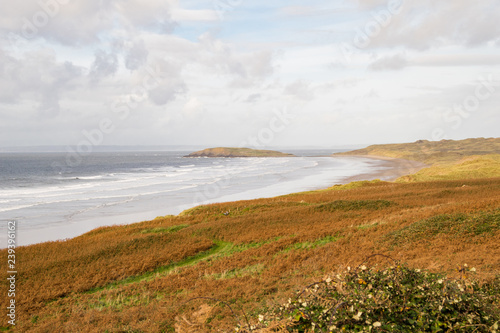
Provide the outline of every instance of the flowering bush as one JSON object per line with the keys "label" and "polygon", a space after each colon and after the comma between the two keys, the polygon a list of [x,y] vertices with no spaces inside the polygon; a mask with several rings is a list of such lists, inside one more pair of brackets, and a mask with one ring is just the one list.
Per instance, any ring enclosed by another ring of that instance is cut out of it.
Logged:
{"label": "flowering bush", "polygon": [[460,279],[448,279],[442,275],[407,267],[402,264],[381,270],[361,266],[356,269],[348,269],[342,273],[326,277],[322,281],[309,286],[286,304],[272,312],[259,316],[261,327],[270,326],[274,323],[288,317],[288,322],[276,331],[289,332],[436,332],[497,332],[500,322],[500,277],[486,284],[481,285],[469,276],[476,270],[465,265],[459,269],[462,274]]}

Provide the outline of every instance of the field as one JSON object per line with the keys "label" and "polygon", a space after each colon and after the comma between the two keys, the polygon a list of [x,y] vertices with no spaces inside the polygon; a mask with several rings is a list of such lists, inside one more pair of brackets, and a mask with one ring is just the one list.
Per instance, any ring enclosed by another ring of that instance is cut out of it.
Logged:
{"label": "field", "polygon": [[413,143],[389,144],[373,145],[362,149],[341,153],[338,155],[375,155],[419,161],[430,165],[434,165],[455,163],[466,157],[482,155],[500,154],[500,138],[473,138],[459,141],[449,140],[435,141],[419,140]]}
{"label": "field", "polygon": [[[325,275],[345,271],[347,266],[356,267],[362,264],[380,269],[394,265],[394,260],[381,256],[368,257],[374,254],[382,254],[401,261],[406,267],[444,273],[451,278],[461,278],[464,265],[475,270],[466,274],[481,283],[491,281],[498,276],[500,268],[500,178],[401,183],[375,181],[354,183],[319,191],[293,194],[274,198],[218,204],[196,207],[178,216],[168,216],[145,222],[125,226],[100,228],[71,240],[41,244],[18,248],[17,315],[16,327],[7,328],[6,319],[2,324],[5,330],[16,332],[233,332],[239,322],[244,329],[247,320],[255,325],[277,305],[283,304],[310,283],[323,279]],[[1,299],[1,308],[7,308],[6,298]],[[4,278],[1,289],[8,287]]]}
{"label": "field", "polygon": [[[334,186],[323,190],[291,194],[274,198],[224,203],[195,207],[176,216],[159,217],[154,220],[125,226],[100,228],[73,239],[17,248],[16,326],[9,326],[5,317],[0,330],[16,332],[238,332],[304,332],[417,331],[498,332],[500,317],[500,139],[470,139],[462,141],[419,142],[399,145],[380,145],[344,154],[385,156],[417,160],[431,165],[415,174],[402,177],[395,182],[363,181]],[[4,278],[0,283],[4,294],[10,285]],[[8,298],[0,298],[0,306],[6,310]],[[7,249],[0,253],[6,259]]]}
{"label": "field", "polygon": [[398,181],[406,182],[417,181],[464,179],[475,179],[493,177],[500,177],[500,138],[478,138],[457,141],[449,140],[444,140],[437,142],[422,140],[413,143],[397,144],[374,145],[369,147],[353,151],[336,154],[337,155],[357,155],[380,156],[410,160],[426,163],[430,166],[413,175],[401,177]]}

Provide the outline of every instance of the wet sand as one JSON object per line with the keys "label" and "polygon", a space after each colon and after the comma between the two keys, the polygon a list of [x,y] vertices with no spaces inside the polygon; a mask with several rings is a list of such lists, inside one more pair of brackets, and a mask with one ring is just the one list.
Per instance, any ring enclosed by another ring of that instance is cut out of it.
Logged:
{"label": "wet sand", "polygon": [[[393,181],[400,177],[418,172],[420,170],[429,166],[420,162],[403,159],[369,155],[342,155],[342,157],[348,157],[370,159],[382,168],[369,173],[361,174],[344,179],[344,183],[347,183],[355,181],[370,180],[379,179],[385,181]],[[380,164],[381,160],[384,163]]]}

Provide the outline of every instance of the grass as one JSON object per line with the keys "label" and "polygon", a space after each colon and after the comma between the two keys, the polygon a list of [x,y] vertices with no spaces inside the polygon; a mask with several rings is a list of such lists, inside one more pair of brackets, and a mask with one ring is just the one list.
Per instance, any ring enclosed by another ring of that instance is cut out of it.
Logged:
{"label": "grass", "polygon": [[372,145],[366,148],[337,154],[338,155],[375,155],[419,161],[430,165],[449,164],[455,163],[466,157],[472,156],[483,155],[500,154],[500,138],[476,138],[456,141],[450,140],[435,141],[419,140],[413,143]]}
{"label": "grass", "polygon": [[411,182],[441,180],[474,179],[500,177],[500,138],[478,138],[457,141],[449,140],[444,140],[437,142],[422,140],[413,143],[399,144],[373,145],[363,149],[335,154],[338,155],[364,155],[381,156],[411,160],[427,163],[430,167],[423,169],[414,174],[401,177],[396,181],[403,182]]}
{"label": "grass", "polygon": [[350,201],[346,200],[337,200],[332,202],[321,204],[313,208],[316,211],[330,212],[335,211],[349,211],[366,209],[367,210],[377,210],[386,208],[397,204],[387,200],[354,200]]}
{"label": "grass", "polygon": [[91,289],[86,293],[95,293],[107,289],[113,289],[122,286],[147,281],[168,275],[171,272],[178,269],[195,265],[201,261],[206,260],[211,257],[215,257],[228,251],[228,249],[232,248],[232,244],[228,242],[217,241],[211,249],[186,258],[180,261],[159,267],[150,272],[134,276],[131,276],[119,281],[113,282],[105,286]]}
{"label": "grass", "polygon": [[149,304],[154,301],[160,300],[162,296],[156,293],[151,292],[143,289],[140,293],[133,295],[128,295],[124,293],[120,292],[114,294],[110,294],[104,295],[95,300],[88,303],[87,309],[94,309],[98,311],[109,310],[116,311],[120,311],[125,308],[130,307],[145,306]]}
{"label": "grass", "polygon": [[485,212],[478,214],[447,214],[434,216],[430,218],[418,221],[406,227],[390,233],[385,236],[386,240],[395,246],[401,246],[406,244],[410,244],[414,242],[421,242],[432,238],[440,234],[450,237],[463,237],[488,236],[493,235],[500,230],[500,210],[496,210],[492,212]]}
{"label": "grass", "polygon": [[329,187],[325,189],[324,189],[294,193],[282,196],[280,196],[284,198],[287,197],[291,197],[299,195],[316,193],[334,191],[340,191],[353,189],[371,186],[376,185],[381,183],[382,181],[378,179],[374,179],[376,180],[362,181],[357,181],[351,182],[347,184],[340,184]]}
{"label": "grass", "polygon": [[217,280],[230,279],[238,277],[255,276],[261,274],[264,269],[265,269],[265,265],[261,263],[253,265],[247,266],[243,268],[238,268],[227,270],[221,273],[216,273],[205,275],[205,278]]}
{"label": "grass", "polygon": [[168,227],[158,227],[150,229],[144,229],[139,232],[143,234],[156,233],[174,233],[186,228],[190,226],[186,224],[182,224],[184,225],[179,225]]}
{"label": "grass", "polygon": [[281,251],[280,253],[285,253],[289,252],[293,250],[299,250],[312,249],[327,245],[327,244],[332,243],[337,241],[342,237],[338,236],[327,236],[322,238],[321,238],[314,241],[309,241],[297,243],[295,243]]}
{"label": "grass", "polygon": [[431,166],[431,167],[423,169],[414,174],[401,177],[396,181],[401,182],[412,182],[423,181],[444,180],[467,179],[472,179],[487,178],[500,177],[500,154],[490,154],[492,155],[477,156],[473,156],[465,158],[455,163],[449,164]]}
{"label": "grass", "polygon": [[[476,276],[479,282],[474,288],[492,297],[498,294],[498,285],[493,278],[500,272],[498,240],[499,235],[500,178],[407,183],[361,182],[328,190],[302,193],[274,198],[206,205],[190,210],[179,216],[161,218],[132,225],[103,228],[70,240],[16,248],[16,254],[22,267],[17,280],[18,296],[16,300],[18,320],[11,332],[56,332],[60,331],[111,332],[167,332],[182,324],[188,332],[233,331],[236,322],[245,322],[242,312],[256,315],[248,320],[259,326],[258,314],[268,315],[275,304],[286,304],[287,298],[296,298],[291,292],[329,275],[332,280],[348,266],[356,267],[374,252],[405,259],[408,266],[428,270],[428,279],[433,273],[453,277],[458,266],[466,263],[477,269]],[[181,318],[191,319],[202,305],[215,305],[207,317],[211,321],[190,326]],[[363,278],[365,282],[378,280],[391,263],[376,256],[369,262],[381,272]],[[368,297],[367,284],[348,286],[346,293]],[[280,318],[293,325],[299,313]],[[402,306],[400,300],[393,304],[381,303],[386,308]],[[351,321],[359,312],[343,312]],[[411,289],[418,285],[401,281],[401,285]],[[387,271],[389,275],[406,276],[400,271]],[[0,307],[7,307],[6,298],[0,298]],[[367,298],[359,298],[366,305],[374,309],[375,304],[367,304]],[[402,323],[394,316],[389,325]],[[303,323],[313,317],[306,316],[297,319]],[[7,287],[7,280],[0,282],[1,289]],[[352,281],[342,274],[343,282]],[[209,297],[188,302],[199,297]],[[232,307],[233,312],[222,301]],[[384,325],[381,314],[379,320]]]}

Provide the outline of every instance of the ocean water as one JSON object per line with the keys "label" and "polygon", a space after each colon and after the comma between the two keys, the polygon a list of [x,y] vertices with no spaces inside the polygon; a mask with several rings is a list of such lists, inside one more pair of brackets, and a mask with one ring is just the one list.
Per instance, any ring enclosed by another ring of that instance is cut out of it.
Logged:
{"label": "ocean water", "polygon": [[383,167],[374,160],[358,158],[332,158],[324,155],[332,154],[333,150],[317,151],[290,151],[300,157],[282,158],[182,158],[190,152],[134,152],[94,153],[84,157],[79,161],[69,160],[65,153],[0,153],[0,248],[6,247],[8,221],[16,221],[18,246],[74,237],[100,226],[129,223],[152,219],[158,216],[174,214],[203,203],[223,202],[275,196],[300,191],[323,188],[340,183],[348,177],[372,172]]}

